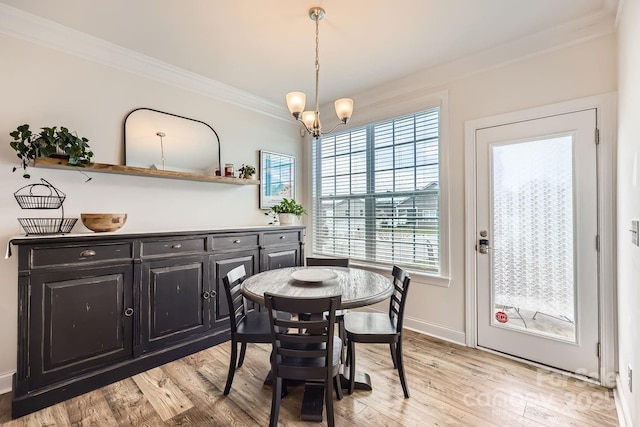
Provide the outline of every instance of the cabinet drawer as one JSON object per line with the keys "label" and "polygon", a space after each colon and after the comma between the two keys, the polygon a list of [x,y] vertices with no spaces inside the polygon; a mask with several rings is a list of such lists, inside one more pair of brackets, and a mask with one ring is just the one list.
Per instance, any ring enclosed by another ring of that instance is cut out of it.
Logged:
{"label": "cabinet drawer", "polygon": [[142,256],[165,255],[176,254],[190,252],[204,252],[206,248],[206,238],[202,237],[191,239],[174,240],[158,241],[142,242],[142,248],[141,250]]}
{"label": "cabinet drawer", "polygon": [[258,247],[259,243],[259,238],[258,234],[246,234],[242,235],[238,235],[216,236],[212,237],[213,243],[212,245],[214,250],[245,249]]}
{"label": "cabinet drawer", "polygon": [[95,245],[86,245],[43,248],[44,249],[35,248],[31,250],[31,264],[33,268],[57,265],[87,263],[100,261],[123,260],[132,258],[132,243],[119,243],[117,244]]}
{"label": "cabinet drawer", "polygon": [[284,244],[289,244],[296,243],[300,241],[299,233],[296,231],[282,231],[284,232],[272,233],[264,233],[264,241],[263,245],[268,246]]}

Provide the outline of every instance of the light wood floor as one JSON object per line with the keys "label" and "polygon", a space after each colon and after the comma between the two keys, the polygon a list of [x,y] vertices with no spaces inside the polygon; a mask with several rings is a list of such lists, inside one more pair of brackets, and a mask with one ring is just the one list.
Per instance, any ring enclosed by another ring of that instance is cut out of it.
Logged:
{"label": "light wood floor", "polygon": [[[444,425],[479,426],[618,426],[612,394],[606,389],[544,371],[488,353],[452,344],[407,331],[404,356],[411,398],[404,399],[399,381],[391,363],[388,346],[357,344],[358,368],[371,374],[374,388],[372,392],[358,391],[335,403],[336,425],[341,426],[437,426]],[[249,345],[244,366],[236,374],[231,393],[226,398],[222,395],[228,367],[229,347],[226,343],[154,369],[15,420],[10,420],[10,394],[0,395],[0,424],[4,426],[209,426],[251,426],[268,424],[272,391],[261,383],[268,369],[269,345]],[[280,424],[285,426],[326,425],[299,421],[302,387],[292,388],[282,402]]]}

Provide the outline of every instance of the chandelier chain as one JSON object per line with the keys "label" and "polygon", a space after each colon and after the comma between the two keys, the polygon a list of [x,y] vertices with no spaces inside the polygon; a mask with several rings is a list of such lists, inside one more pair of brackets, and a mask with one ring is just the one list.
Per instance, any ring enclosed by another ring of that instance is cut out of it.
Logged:
{"label": "chandelier chain", "polygon": [[316,36],[315,66],[316,71],[315,92],[315,111],[318,112],[319,110],[319,72],[320,68],[319,59],[319,12],[316,12],[315,18],[316,28],[315,34]]}

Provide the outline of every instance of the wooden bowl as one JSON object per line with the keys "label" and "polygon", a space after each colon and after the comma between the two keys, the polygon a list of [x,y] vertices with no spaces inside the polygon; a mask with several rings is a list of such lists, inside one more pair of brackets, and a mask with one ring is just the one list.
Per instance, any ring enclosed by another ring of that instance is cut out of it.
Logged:
{"label": "wooden bowl", "polygon": [[95,232],[111,232],[120,229],[125,223],[127,218],[127,214],[101,213],[82,213],[81,218],[83,225],[87,228]]}

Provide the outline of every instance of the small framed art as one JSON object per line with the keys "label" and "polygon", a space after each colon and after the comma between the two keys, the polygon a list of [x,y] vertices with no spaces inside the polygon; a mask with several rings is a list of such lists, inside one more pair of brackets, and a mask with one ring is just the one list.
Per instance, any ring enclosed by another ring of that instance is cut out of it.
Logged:
{"label": "small framed art", "polygon": [[288,155],[262,150],[260,152],[260,209],[269,209],[280,202],[284,198],[290,199],[295,198],[295,157]]}

